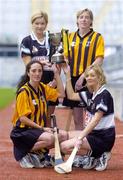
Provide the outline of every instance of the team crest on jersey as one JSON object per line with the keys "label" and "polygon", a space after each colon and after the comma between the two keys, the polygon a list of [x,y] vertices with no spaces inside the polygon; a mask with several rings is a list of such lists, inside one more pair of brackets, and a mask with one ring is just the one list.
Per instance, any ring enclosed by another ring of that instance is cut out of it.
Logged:
{"label": "team crest on jersey", "polygon": [[33,98],[32,103],[35,105],[37,105],[35,98],[34,100]]}
{"label": "team crest on jersey", "polygon": [[90,99],[88,99],[88,105],[89,107],[92,103],[92,100]]}
{"label": "team crest on jersey", "polygon": [[89,47],[91,43],[89,40],[86,44],[86,47]]}
{"label": "team crest on jersey", "polygon": [[75,46],[75,42],[74,41],[71,43],[71,47],[74,47]]}
{"label": "team crest on jersey", "polygon": [[33,53],[39,52],[38,51],[38,49],[34,46],[33,45],[32,52]]}
{"label": "team crest on jersey", "polygon": [[101,104],[105,105],[104,104],[104,100],[102,99],[101,99]]}
{"label": "team crest on jersey", "polygon": [[91,110],[94,110],[95,108],[95,104],[92,99],[88,99],[88,106],[90,106]]}
{"label": "team crest on jersey", "polygon": [[96,105],[95,104],[94,102],[91,107],[91,110],[94,110]]}
{"label": "team crest on jersey", "polygon": [[44,96],[41,96],[40,98],[43,103],[45,100]]}

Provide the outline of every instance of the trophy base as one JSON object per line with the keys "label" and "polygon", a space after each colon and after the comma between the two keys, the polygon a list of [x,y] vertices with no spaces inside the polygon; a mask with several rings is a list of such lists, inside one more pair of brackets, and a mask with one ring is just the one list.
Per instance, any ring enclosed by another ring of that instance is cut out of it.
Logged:
{"label": "trophy base", "polygon": [[64,56],[62,54],[58,53],[57,53],[53,55],[51,59],[51,62],[54,63],[58,64],[65,63]]}

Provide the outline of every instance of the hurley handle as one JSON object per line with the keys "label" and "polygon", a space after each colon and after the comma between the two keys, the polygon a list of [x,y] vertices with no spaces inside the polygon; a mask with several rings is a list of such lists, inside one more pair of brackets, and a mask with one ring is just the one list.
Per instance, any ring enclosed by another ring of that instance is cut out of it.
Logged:
{"label": "hurley handle", "polygon": [[51,114],[51,121],[54,129],[54,127],[57,127],[56,120],[56,116],[53,114]]}

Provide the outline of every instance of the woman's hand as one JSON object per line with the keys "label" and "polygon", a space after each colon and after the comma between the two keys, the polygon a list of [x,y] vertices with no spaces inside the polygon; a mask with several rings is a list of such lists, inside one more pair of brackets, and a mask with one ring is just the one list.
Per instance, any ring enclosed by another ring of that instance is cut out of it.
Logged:
{"label": "woman's hand", "polygon": [[47,65],[45,66],[51,67],[51,63],[49,61],[47,57],[43,56],[37,56],[33,58],[33,60],[37,60],[41,62],[42,64],[43,65]]}
{"label": "woman's hand", "polygon": [[63,63],[62,65],[62,69],[63,69],[65,75],[70,74],[70,67],[67,63]]}
{"label": "woman's hand", "polygon": [[85,78],[84,79],[84,74],[82,74],[76,82],[75,87],[75,91],[77,91],[81,89],[83,85],[84,80]]}
{"label": "woman's hand", "polygon": [[52,82],[51,80],[48,84],[50,87],[55,88],[56,88],[57,84],[55,79],[54,78]]}
{"label": "woman's hand", "polygon": [[51,128],[45,127],[43,128],[45,132],[53,133],[53,129]]}
{"label": "woman's hand", "polygon": [[81,137],[79,137],[76,139],[75,148],[76,146],[79,150],[80,149],[82,144],[82,140]]}
{"label": "woman's hand", "polygon": [[59,65],[54,63],[51,68],[52,68],[52,69],[54,73],[54,75],[59,74],[60,74],[61,70],[61,69]]}

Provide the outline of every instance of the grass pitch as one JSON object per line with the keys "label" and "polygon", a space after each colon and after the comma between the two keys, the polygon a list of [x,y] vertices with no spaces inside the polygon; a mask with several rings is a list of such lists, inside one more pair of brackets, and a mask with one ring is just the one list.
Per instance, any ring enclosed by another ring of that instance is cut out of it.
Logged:
{"label": "grass pitch", "polygon": [[0,109],[2,109],[6,107],[14,100],[15,96],[16,89],[14,88],[0,88]]}

